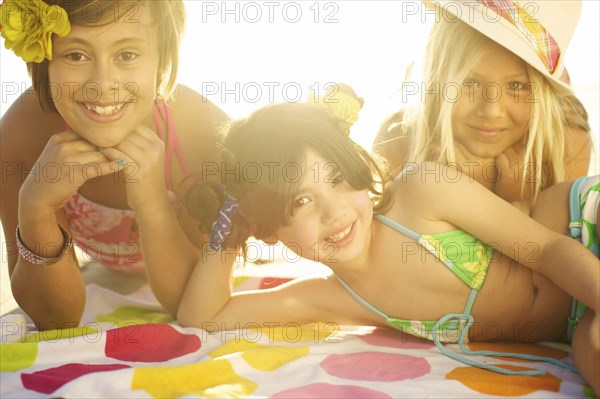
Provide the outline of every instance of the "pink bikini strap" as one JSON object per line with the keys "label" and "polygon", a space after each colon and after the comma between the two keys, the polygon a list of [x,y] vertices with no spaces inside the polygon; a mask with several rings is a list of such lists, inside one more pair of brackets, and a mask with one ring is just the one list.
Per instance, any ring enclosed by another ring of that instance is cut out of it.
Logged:
{"label": "pink bikini strap", "polygon": [[[158,135],[162,140],[166,142],[165,159],[165,173],[168,190],[172,190],[171,161],[174,153],[177,158],[185,177],[190,176],[191,170],[181,146],[179,138],[176,132],[170,107],[163,101],[159,101],[153,109],[153,116]],[[185,179],[186,184],[191,184],[190,179]],[[163,129],[166,123],[166,133]]]}

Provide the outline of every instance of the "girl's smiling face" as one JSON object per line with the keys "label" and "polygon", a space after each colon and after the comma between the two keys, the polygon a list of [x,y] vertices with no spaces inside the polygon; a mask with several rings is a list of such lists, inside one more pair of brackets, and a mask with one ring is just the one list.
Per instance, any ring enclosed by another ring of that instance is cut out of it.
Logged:
{"label": "girl's smiling face", "polygon": [[142,6],[136,16],[125,21],[123,19],[93,26],[73,25],[69,36],[54,39],[53,59],[49,64],[48,70],[51,92],[57,110],[73,130],[90,142],[98,146],[111,147],[118,144],[150,115],[157,90],[159,56],[158,52],[156,27],[151,26],[149,13]]}
{"label": "girl's smiling face", "polygon": [[366,190],[356,190],[350,186],[336,165],[326,160],[314,151],[308,150],[306,156],[306,161],[303,171],[303,179],[297,194],[292,201],[292,214],[288,225],[279,228],[276,233],[277,238],[300,256],[333,266],[354,261],[368,248],[373,214],[373,204]]}
{"label": "girl's smiling face", "polygon": [[483,158],[495,157],[502,153],[508,148],[524,139],[528,130],[532,111],[533,93],[526,65],[524,61],[503,47],[490,41],[487,45],[488,49],[463,83],[461,96],[454,106],[452,117],[452,127],[454,139],[460,142],[473,154]]}

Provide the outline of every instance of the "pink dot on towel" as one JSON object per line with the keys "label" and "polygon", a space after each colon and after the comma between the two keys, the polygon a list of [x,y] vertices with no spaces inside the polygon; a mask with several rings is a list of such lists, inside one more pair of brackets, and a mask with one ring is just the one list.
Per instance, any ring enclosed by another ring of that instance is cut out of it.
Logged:
{"label": "pink dot on towel", "polygon": [[324,359],[320,366],[330,375],[350,380],[365,381],[381,381],[386,382],[406,380],[422,376],[432,371],[429,364],[424,358],[420,357],[399,354],[378,352],[360,352],[338,355],[331,355]]}
{"label": "pink dot on towel", "polygon": [[196,335],[179,333],[175,328],[167,324],[142,324],[107,330],[106,339],[105,353],[107,357],[125,361],[150,362],[161,362],[170,360],[197,351],[201,346],[201,339]]}
{"label": "pink dot on towel", "polygon": [[395,348],[412,349],[428,349],[434,346],[432,342],[424,340],[424,339],[389,328],[376,328],[372,333],[358,336],[359,339],[366,343],[371,345]]}
{"label": "pink dot on towel", "polygon": [[382,392],[358,386],[346,385],[335,385],[324,383],[316,383],[283,391],[270,397],[283,399],[290,398],[303,398],[342,399],[364,398],[381,399],[389,399],[391,397]]}

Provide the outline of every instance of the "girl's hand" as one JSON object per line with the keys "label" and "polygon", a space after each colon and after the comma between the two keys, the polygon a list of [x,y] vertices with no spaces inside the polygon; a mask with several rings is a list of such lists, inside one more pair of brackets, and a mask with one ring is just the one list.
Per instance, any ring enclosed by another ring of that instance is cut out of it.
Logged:
{"label": "girl's hand", "polygon": [[[524,178],[523,171],[524,163],[523,144],[520,142],[508,148],[495,159],[498,170],[498,178],[495,190],[496,194],[502,198],[510,202],[519,201],[525,201],[531,197],[531,183],[533,183],[534,170],[529,170]],[[525,185],[523,193],[521,192],[523,179],[525,179]],[[529,165],[532,167],[535,165]]]}
{"label": "girl's hand", "polygon": [[142,210],[146,211],[154,209],[152,204],[156,204],[157,199],[166,198],[167,191],[165,181],[164,162],[165,145],[155,132],[146,126],[140,125],[119,144],[115,147],[102,149],[103,154],[113,161],[124,160],[123,172],[125,179],[127,194],[128,204],[132,209],[137,211]]}
{"label": "girl's hand", "polygon": [[455,148],[456,162],[462,173],[467,175],[481,184],[488,189],[493,191],[496,182],[497,172],[493,158],[483,158],[472,153],[468,149],[462,142],[455,140],[454,143]]}
{"label": "girl's hand", "polygon": [[81,138],[76,132],[66,131],[52,135],[40,156],[27,176],[20,190],[20,206],[29,210],[33,207],[49,214],[61,209],[76,191],[85,183],[90,180],[119,171],[123,167],[109,159],[99,151],[96,146]]}

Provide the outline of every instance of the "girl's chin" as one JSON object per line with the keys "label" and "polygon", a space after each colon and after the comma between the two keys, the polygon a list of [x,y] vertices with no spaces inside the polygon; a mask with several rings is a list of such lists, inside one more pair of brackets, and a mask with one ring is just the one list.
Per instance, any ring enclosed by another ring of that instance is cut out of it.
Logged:
{"label": "girl's chin", "polygon": [[79,133],[82,138],[86,140],[90,143],[96,146],[101,147],[107,148],[114,147],[121,143],[127,137],[121,133],[117,134],[111,134],[111,132],[105,132],[107,131],[99,132],[89,132],[89,131],[84,134]]}
{"label": "girl's chin", "polygon": [[120,144],[135,127],[131,122],[127,123],[116,123],[103,125],[99,125],[94,123],[82,123],[78,121],[80,123],[75,123],[70,126],[72,130],[84,139],[96,146],[109,148]]}

